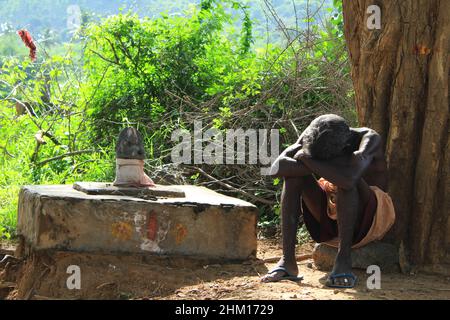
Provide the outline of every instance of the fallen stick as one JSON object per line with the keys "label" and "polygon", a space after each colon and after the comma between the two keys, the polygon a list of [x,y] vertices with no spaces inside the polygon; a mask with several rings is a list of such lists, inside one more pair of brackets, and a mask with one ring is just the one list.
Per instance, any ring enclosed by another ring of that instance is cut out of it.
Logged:
{"label": "fallen stick", "polygon": [[[312,258],[312,254],[302,254],[304,255],[300,255],[296,256],[296,261],[298,262],[310,259]],[[272,263],[277,262],[282,258],[280,257],[271,257],[267,258],[261,260],[266,263]]]}
{"label": "fallen stick", "polygon": [[16,287],[16,283],[8,282],[2,282],[4,283],[0,283],[0,289],[11,288],[12,288]]}

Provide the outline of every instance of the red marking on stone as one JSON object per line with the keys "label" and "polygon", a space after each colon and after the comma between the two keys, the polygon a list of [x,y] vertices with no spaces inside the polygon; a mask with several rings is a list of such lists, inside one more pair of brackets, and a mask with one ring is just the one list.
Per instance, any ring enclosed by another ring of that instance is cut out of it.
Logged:
{"label": "red marking on stone", "polygon": [[150,240],[154,241],[156,238],[158,225],[157,222],[157,218],[156,213],[152,211],[149,215],[148,217],[147,224],[147,238]]}

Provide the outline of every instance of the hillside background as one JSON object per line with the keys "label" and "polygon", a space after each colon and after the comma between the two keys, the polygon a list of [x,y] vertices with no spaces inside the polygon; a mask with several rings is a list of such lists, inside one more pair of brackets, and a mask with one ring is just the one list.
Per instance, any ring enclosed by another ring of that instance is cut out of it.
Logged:
{"label": "hillside background", "polygon": [[[19,29],[28,29],[33,35],[36,40],[51,43],[58,43],[70,40],[73,34],[68,28],[67,21],[70,11],[69,6],[78,5],[84,21],[97,21],[102,18],[121,12],[133,11],[142,17],[158,18],[163,13],[170,15],[186,15],[186,11],[191,7],[199,4],[201,0],[181,0],[169,1],[147,0],[27,0],[0,0],[0,36]],[[319,24],[333,14],[333,0],[273,0],[268,2],[272,4],[276,12],[288,28],[293,28],[297,25],[301,28],[305,28],[308,24],[306,17],[314,15],[315,20],[309,22]],[[281,40],[278,34],[279,28],[274,18],[270,16],[268,9],[263,0],[244,0],[240,3],[248,6],[251,18],[254,23],[254,36],[261,41],[267,41],[267,31],[273,33],[268,41]],[[297,22],[294,13],[295,9],[297,13]],[[14,51],[4,52],[3,54],[13,53]],[[235,15],[240,12],[231,12]]]}

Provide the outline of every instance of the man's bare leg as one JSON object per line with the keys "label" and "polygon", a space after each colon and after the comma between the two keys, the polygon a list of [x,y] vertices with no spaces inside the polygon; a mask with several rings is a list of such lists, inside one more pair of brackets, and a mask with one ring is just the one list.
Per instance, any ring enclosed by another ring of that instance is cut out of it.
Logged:
{"label": "man's bare leg", "polygon": [[351,276],[345,277],[337,277],[332,280],[333,276],[341,274],[347,274],[352,275],[352,270],[351,249],[355,228],[359,221],[369,198],[369,186],[361,179],[357,186],[348,190],[338,189],[337,202],[338,226],[340,243],[333,270],[332,271],[326,285],[351,286],[354,284],[354,280]]}
{"label": "man's bare leg", "polygon": [[[299,217],[301,210],[301,197],[307,198],[310,202],[320,199],[320,194],[321,190],[316,181],[312,175],[301,177],[285,177],[281,198],[281,218],[282,234],[283,256],[276,265],[287,271],[278,271],[270,273],[262,278],[262,282],[272,282],[280,280],[287,274],[291,276],[298,276],[298,269],[295,256],[296,237]],[[320,216],[319,206],[312,206],[308,208],[314,216],[319,222]]]}
{"label": "man's bare leg", "polygon": [[280,271],[273,272],[268,274],[262,278],[262,282],[271,282],[281,280],[286,274],[286,272],[291,276],[298,276],[298,269],[295,257],[295,253],[296,235],[301,205],[300,202],[303,184],[303,178],[284,178],[284,182],[281,197],[281,217],[282,237],[283,255],[276,267],[283,267],[287,272]]}
{"label": "man's bare leg", "polygon": [[283,187],[281,197],[281,217],[282,231],[283,255],[276,267],[282,269],[281,271],[270,272],[260,280],[264,282],[272,282],[280,280],[287,275],[294,277],[298,275],[298,269],[295,257],[295,249],[298,220],[301,210],[301,197],[304,198],[311,212],[319,222],[320,216],[319,205],[314,205],[320,197],[321,190],[308,168],[300,161],[294,160],[289,156],[301,148],[301,146],[297,146],[290,151],[283,152],[277,159],[272,166],[271,173],[273,177],[280,177],[284,179]]}

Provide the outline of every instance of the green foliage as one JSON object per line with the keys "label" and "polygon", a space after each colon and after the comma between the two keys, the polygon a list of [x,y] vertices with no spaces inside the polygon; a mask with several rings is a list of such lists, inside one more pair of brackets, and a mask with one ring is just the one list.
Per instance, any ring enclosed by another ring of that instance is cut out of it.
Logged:
{"label": "green foliage", "polygon": [[329,10],[333,12],[333,15],[331,19],[331,23],[332,23],[336,26],[335,31],[335,35],[342,38],[343,36],[343,17],[342,4],[342,0],[333,0],[333,2],[334,10],[332,9]]}
{"label": "green foliage", "polygon": [[21,40],[15,32],[11,31],[0,35],[0,57],[12,57],[20,55],[24,57],[28,56],[29,52],[21,43]]}
{"label": "green foliage", "polygon": [[[91,149],[91,143],[87,138],[82,109],[74,103],[77,92],[79,76],[75,71],[79,68],[74,63],[73,52],[69,47],[66,56],[51,56],[39,63],[31,63],[27,57],[23,59],[11,58],[4,58],[0,78],[0,157],[0,216],[1,236],[8,237],[14,234],[17,210],[17,197],[20,186],[28,184],[59,184],[72,183],[78,180],[110,180],[113,174],[112,154],[107,149],[89,154],[82,154],[76,157],[63,157],[44,164],[39,164],[44,160],[64,155],[77,150]],[[28,104],[29,112],[35,115],[16,114],[16,106],[19,102]],[[48,133],[44,138],[46,144],[38,145],[34,136],[40,131]]]}
{"label": "green foliage", "polygon": [[[170,167],[171,135],[174,129],[183,128],[190,130],[195,120],[201,120],[205,128],[213,127],[223,130],[230,128],[279,129],[281,146],[285,147],[297,139],[298,133],[316,116],[325,112],[341,113],[352,123],[356,122],[346,54],[339,15],[322,26],[310,25],[307,32],[298,32],[288,41],[261,43],[255,40],[255,23],[250,9],[252,1],[205,0],[180,15],[163,14],[152,19],[125,12],[100,20],[85,13],[83,28],[79,31],[76,41],[61,46],[43,42],[38,45],[38,62],[29,62],[28,52],[15,33],[0,35],[0,167],[0,238],[14,236],[18,190],[24,184],[69,184],[75,181],[112,181],[114,173],[114,143],[120,130],[125,126],[134,125],[143,135],[148,158],[146,166],[155,176],[160,171],[172,176],[169,182],[200,184],[214,188],[219,187],[197,171]],[[272,227],[279,223],[279,199],[282,181],[261,176],[258,166],[205,166],[201,170],[237,189],[242,189],[258,198],[273,201],[274,205],[260,205],[260,227]],[[29,103],[29,114],[17,115],[15,107],[17,102]],[[38,145],[34,135],[43,131],[46,144]],[[287,2],[273,1],[275,8],[284,7]],[[307,241],[303,228],[298,235],[300,241]]]}
{"label": "green foliage", "polygon": [[310,242],[312,239],[307,229],[305,224],[302,224],[300,228],[298,229],[297,234],[297,243],[302,244],[304,244]]}
{"label": "green foliage", "polygon": [[[181,110],[173,105],[177,97],[188,97],[193,101],[206,101],[220,92],[229,91],[245,86],[245,93],[252,94],[259,86],[253,82],[251,86],[245,84],[258,72],[252,65],[254,61],[254,54],[249,52],[252,39],[251,34],[251,22],[245,7],[239,5],[238,9],[244,12],[244,23],[241,32],[234,31],[226,32],[226,28],[232,26],[232,17],[224,11],[228,7],[236,7],[234,2],[202,1],[201,10],[192,10],[187,17],[171,17],[164,15],[160,18],[151,20],[146,18],[140,19],[135,15],[129,13],[116,15],[105,20],[100,24],[91,24],[85,31],[88,40],[85,51],[85,62],[84,67],[89,77],[81,91],[85,98],[95,95],[91,102],[88,112],[92,120],[91,127],[96,142],[107,144],[111,135],[117,133],[126,122],[132,123],[148,134],[158,132],[153,138],[158,146],[164,147],[169,132],[184,112],[190,112],[195,109],[188,105]],[[226,118],[226,109],[219,105],[215,108]],[[164,118],[163,127],[157,122]]]}

